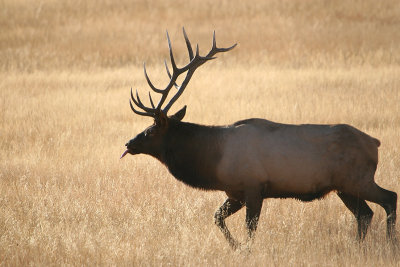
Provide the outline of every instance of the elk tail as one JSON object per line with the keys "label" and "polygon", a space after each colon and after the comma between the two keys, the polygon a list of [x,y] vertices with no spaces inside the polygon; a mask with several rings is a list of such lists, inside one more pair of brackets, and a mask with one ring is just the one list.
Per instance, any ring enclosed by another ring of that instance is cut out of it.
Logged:
{"label": "elk tail", "polygon": [[378,139],[374,138],[372,138],[376,146],[378,147],[382,144],[381,143]]}

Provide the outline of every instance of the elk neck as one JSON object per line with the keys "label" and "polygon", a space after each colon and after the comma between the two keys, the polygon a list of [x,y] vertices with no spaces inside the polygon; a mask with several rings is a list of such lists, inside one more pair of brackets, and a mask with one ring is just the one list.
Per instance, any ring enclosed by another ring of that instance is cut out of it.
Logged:
{"label": "elk neck", "polygon": [[228,127],[206,126],[186,122],[172,121],[165,137],[162,153],[158,159],[165,164],[173,175],[179,180],[192,187],[207,190],[216,190],[220,188],[216,173],[217,167],[221,159],[225,137],[229,129]]}

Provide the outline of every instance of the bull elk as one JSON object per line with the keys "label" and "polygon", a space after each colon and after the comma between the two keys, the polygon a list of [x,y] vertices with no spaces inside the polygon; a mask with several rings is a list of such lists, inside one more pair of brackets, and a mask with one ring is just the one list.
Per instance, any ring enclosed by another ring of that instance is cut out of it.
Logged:
{"label": "bull elk", "polygon": [[[215,213],[215,222],[233,249],[241,245],[233,238],[224,221],[227,217],[246,206],[246,225],[248,233],[248,241],[252,240],[257,227],[263,200],[267,198],[293,198],[303,201],[310,201],[323,198],[329,192],[334,191],[356,218],[358,226],[357,236],[360,241],[364,239],[374,213],[365,201],[377,203],[385,209],[387,216],[387,238],[394,241],[395,233],[397,194],[379,187],[374,181],[374,176],[377,166],[380,141],[347,124],[325,125],[305,124],[299,125],[283,124],[256,118],[242,120],[228,126],[206,126],[182,121],[186,112],[186,106],[171,116],[167,116],[168,111],[184,91],[196,69],[214,58],[215,54],[232,50],[236,45],[226,48],[217,48],[214,33],[211,49],[206,56],[200,56],[198,45],[195,52],[183,28],[183,33],[188,51],[190,62],[181,68],[176,65],[169,37],[167,32],[172,75],[165,61],[166,70],[170,80],[164,89],[156,88],[150,80],[144,64],[144,74],[150,89],[161,96],[156,106],[149,92],[150,107],[144,104],[136,90],[136,96],[131,92],[130,108],[136,114],[153,118],[155,123],[126,143],[126,149],[121,158],[128,154],[146,154],[154,157],[164,164],[175,178],[192,187],[207,190],[224,190],[228,198]],[[178,89],[169,102],[162,108],[173,86]],[[177,77],[186,73],[181,85],[177,85]]]}

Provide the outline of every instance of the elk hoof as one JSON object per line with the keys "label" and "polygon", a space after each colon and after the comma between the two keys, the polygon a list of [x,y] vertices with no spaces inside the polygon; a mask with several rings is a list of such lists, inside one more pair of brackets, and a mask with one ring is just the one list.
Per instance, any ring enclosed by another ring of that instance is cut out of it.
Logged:
{"label": "elk hoof", "polygon": [[233,250],[237,250],[241,249],[242,246],[241,243],[240,243],[237,241],[232,239],[232,240],[229,241],[230,248],[231,247]]}

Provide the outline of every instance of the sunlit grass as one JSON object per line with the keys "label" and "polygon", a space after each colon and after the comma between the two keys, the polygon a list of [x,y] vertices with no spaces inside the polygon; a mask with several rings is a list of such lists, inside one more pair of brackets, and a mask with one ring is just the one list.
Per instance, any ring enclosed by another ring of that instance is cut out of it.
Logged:
{"label": "sunlit grass", "polygon": [[[152,123],[150,119],[132,114],[128,103],[130,87],[137,89],[144,97],[149,89],[143,75],[142,62],[146,60],[149,74],[158,86],[168,82],[162,60],[168,56],[164,32],[168,27],[179,64],[188,62],[181,30],[184,24],[193,43],[199,42],[202,54],[209,48],[213,29],[217,29],[217,43],[224,47],[238,41],[238,48],[199,68],[186,91],[174,106],[171,113],[187,104],[188,110],[184,120],[209,125],[229,124],[244,118],[259,117],[286,123],[349,123],[382,141],[376,180],[382,187],[399,193],[400,125],[399,8],[396,2],[357,1],[350,3],[307,1],[219,1],[146,2],[80,1],[0,1],[0,265],[131,265],[324,266],[396,266],[399,261],[399,251],[389,246],[385,239],[385,212],[380,206],[370,204],[375,213],[366,241],[360,245],[356,242],[356,224],[352,215],[334,194],[321,201],[303,203],[293,200],[265,200],[252,252],[232,252],[213,221],[213,214],[225,199],[224,193],[193,190],[175,180],[159,162],[147,156],[128,156],[119,161],[125,142]],[[242,241],[246,240],[243,210],[226,220],[229,228]]]}

